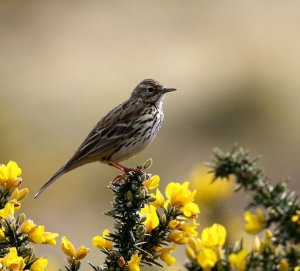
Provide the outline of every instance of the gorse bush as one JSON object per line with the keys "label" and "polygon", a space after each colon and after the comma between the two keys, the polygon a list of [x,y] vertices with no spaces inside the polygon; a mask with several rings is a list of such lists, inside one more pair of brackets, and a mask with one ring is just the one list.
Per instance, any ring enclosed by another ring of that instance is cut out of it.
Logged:
{"label": "gorse bush", "polygon": [[42,257],[38,258],[35,254],[33,249],[32,244],[51,244],[55,245],[58,234],[49,232],[45,232],[45,227],[36,225],[32,220],[26,220],[26,216],[22,214],[15,216],[15,212],[21,208],[21,201],[26,198],[28,192],[28,188],[19,189],[22,181],[21,176],[21,170],[15,162],[11,161],[6,165],[1,164],[0,169],[0,221],[1,225],[0,234],[0,262],[1,270],[10,270],[17,271],[21,270],[42,271],[47,266],[48,260]]}
{"label": "gorse bush", "polygon": [[[216,223],[199,232],[197,220],[200,210],[195,202],[196,190],[191,191],[189,182],[180,183],[170,182],[163,193],[159,188],[160,177],[147,173],[152,161],[139,165],[137,170],[128,172],[111,181],[109,187],[113,194],[112,209],[104,213],[112,219],[112,229],[103,229],[103,232],[92,239],[93,246],[106,256],[104,263],[89,263],[92,270],[121,271],[125,270],[134,271],[142,270],[145,265],[152,265],[162,269],[164,265],[171,266],[176,260],[172,253],[178,245],[184,245],[187,258],[185,266],[187,271],[273,270],[286,271],[291,270],[300,271],[300,206],[296,194],[288,190],[284,182],[273,185],[256,165],[256,160],[250,159],[248,153],[241,149],[235,148],[226,154],[218,149],[215,153],[215,158],[211,165],[212,182],[223,182],[235,175],[236,191],[243,190],[251,195],[244,217],[246,221],[245,230],[249,233],[255,235],[262,232],[261,237],[256,236],[253,247],[245,247],[241,239],[232,245],[227,243],[227,231],[225,227]],[[46,257],[36,257],[33,248],[33,244],[56,244],[57,233],[46,232],[44,226],[39,226],[21,214],[15,217],[15,212],[21,208],[21,202],[28,194],[28,188],[20,189],[21,181],[21,170],[15,162],[10,161],[7,165],[0,165],[0,217],[1,221],[0,238],[0,269],[17,271],[22,270],[43,271],[48,263]],[[66,271],[78,271],[81,267],[80,262],[87,256],[89,249],[82,245],[77,250],[65,235],[61,240],[61,249],[67,257]]]}

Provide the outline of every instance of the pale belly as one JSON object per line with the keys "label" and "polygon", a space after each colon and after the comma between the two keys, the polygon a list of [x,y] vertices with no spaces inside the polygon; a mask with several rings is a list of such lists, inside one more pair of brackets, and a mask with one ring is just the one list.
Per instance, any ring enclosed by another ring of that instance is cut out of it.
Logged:
{"label": "pale belly", "polygon": [[[127,140],[124,144],[122,148],[112,155],[110,159],[118,162],[123,161],[129,158],[134,156],[144,149],[152,143],[158,133],[159,130],[161,126],[162,119],[156,123],[154,124],[152,128],[149,124],[149,126],[144,127],[145,133],[138,134],[135,138],[131,138]],[[149,128],[148,130],[146,129]]]}

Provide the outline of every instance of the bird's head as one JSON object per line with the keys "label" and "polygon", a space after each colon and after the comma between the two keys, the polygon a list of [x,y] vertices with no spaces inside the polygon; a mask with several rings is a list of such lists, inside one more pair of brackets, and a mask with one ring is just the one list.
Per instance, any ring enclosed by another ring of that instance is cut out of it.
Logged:
{"label": "bird's head", "polygon": [[136,86],[132,93],[131,98],[138,99],[139,99],[145,102],[156,103],[160,103],[167,92],[175,91],[177,89],[173,88],[168,88],[163,86],[162,84],[155,80],[151,79],[145,79]]}

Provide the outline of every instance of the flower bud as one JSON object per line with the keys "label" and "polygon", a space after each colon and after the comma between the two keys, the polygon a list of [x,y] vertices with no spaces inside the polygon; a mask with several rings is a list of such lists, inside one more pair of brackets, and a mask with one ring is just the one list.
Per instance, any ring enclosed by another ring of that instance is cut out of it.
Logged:
{"label": "flower bud", "polygon": [[149,159],[143,164],[143,168],[146,169],[150,168],[151,167],[153,162],[151,158]]}
{"label": "flower bud", "polygon": [[165,224],[167,223],[167,219],[165,214],[164,213],[161,217],[161,221],[164,225]]}
{"label": "flower bud", "polygon": [[123,268],[125,266],[126,262],[126,261],[122,255],[117,261],[118,266],[121,268]]}
{"label": "flower bud", "polygon": [[130,190],[126,192],[128,193],[126,194],[127,196],[127,198],[130,202],[133,198],[133,195],[131,191]]}
{"label": "flower bud", "polygon": [[156,198],[154,197],[149,197],[148,200],[148,202],[155,202],[156,200]]}
{"label": "flower bud", "polygon": [[146,193],[145,189],[141,189],[139,196],[142,200],[143,199],[146,197]]}
{"label": "flower bud", "polygon": [[20,225],[24,223],[26,220],[26,215],[23,213],[21,213],[19,217],[18,222]]}
{"label": "flower bud", "polygon": [[147,217],[146,215],[142,216],[141,217],[140,222],[142,223],[146,221]]}

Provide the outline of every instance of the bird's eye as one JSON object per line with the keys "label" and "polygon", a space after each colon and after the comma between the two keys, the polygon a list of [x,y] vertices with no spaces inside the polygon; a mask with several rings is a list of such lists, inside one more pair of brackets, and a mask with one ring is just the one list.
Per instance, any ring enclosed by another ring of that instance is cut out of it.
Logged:
{"label": "bird's eye", "polygon": [[150,92],[150,93],[154,91],[154,88],[150,86],[150,87],[147,88],[148,92]]}

